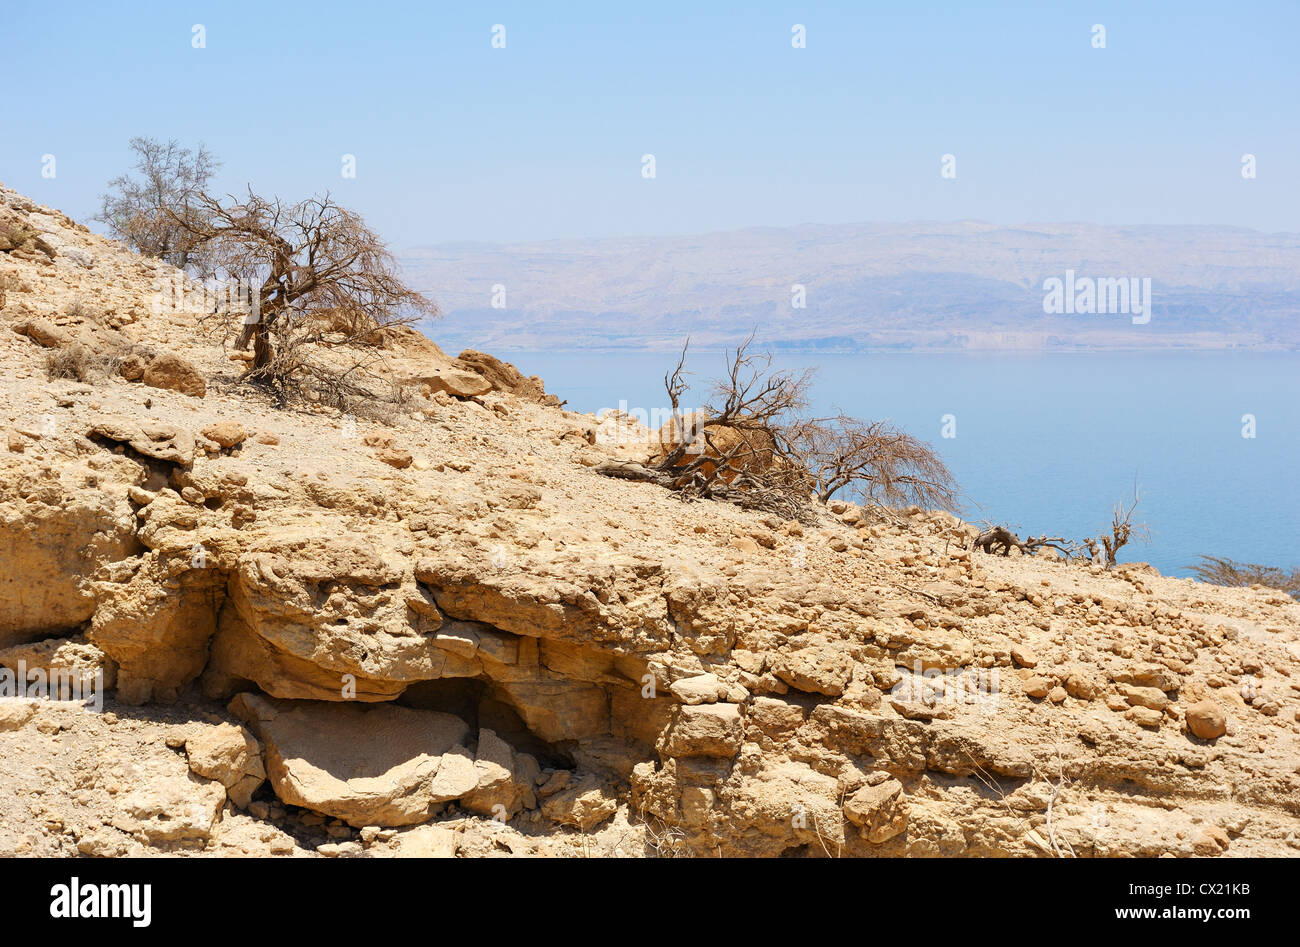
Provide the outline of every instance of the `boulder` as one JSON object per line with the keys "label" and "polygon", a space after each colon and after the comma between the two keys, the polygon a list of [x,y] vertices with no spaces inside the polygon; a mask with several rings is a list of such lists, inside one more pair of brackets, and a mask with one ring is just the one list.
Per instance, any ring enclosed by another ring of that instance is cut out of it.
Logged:
{"label": "boulder", "polygon": [[192,363],[175,353],[164,352],[151,359],[141,378],[145,385],[157,388],[176,391],[194,397],[203,398],[206,393],[206,382]]}
{"label": "boulder", "polygon": [[472,371],[486,379],[494,390],[501,391],[522,399],[541,404],[559,405],[559,398],[545,393],[543,380],[537,376],[526,377],[513,365],[486,353],[470,350],[463,350],[456,360],[457,365]]}
{"label": "boulder", "polygon": [[126,356],[122,359],[119,368],[120,375],[127,381],[139,381],[143,376],[148,365],[148,361],[142,356],[134,353]]}
{"label": "boulder", "polygon": [[743,738],[744,726],[739,706],[730,702],[681,706],[667,733],[663,748],[665,754],[672,757],[704,757],[727,758],[734,757],[739,750]]}
{"label": "boulder", "polygon": [[247,433],[240,423],[232,421],[220,421],[202,428],[200,433],[205,437],[217,443],[222,449],[229,449],[239,445],[246,439]]}
{"label": "boulder", "polygon": [[402,379],[403,384],[426,388],[430,394],[442,392],[455,397],[467,398],[484,395],[492,391],[492,383],[475,372],[452,366],[441,366],[423,369]]}
{"label": "boulder", "polygon": [[861,829],[862,836],[870,843],[879,844],[903,832],[907,825],[908,809],[902,785],[898,780],[890,779],[876,785],[863,787],[846,800],[843,807],[846,818]]}
{"label": "boulder", "polygon": [[1038,664],[1038,659],[1036,654],[1031,647],[1025,644],[1014,644],[1010,650],[1010,656],[1017,665],[1027,668],[1033,668]]}
{"label": "boulder", "polygon": [[773,663],[772,672],[789,686],[799,691],[835,696],[841,695],[852,675],[853,665],[851,658],[846,652],[833,647],[809,647],[794,651],[779,654]]}
{"label": "boulder", "polygon": [[25,336],[38,345],[49,348],[60,348],[70,343],[72,339],[71,335],[65,330],[56,326],[47,319],[38,318],[24,321],[17,324],[13,327],[15,332]]}
{"label": "boulder", "polygon": [[0,732],[12,731],[20,729],[30,721],[36,712],[36,705],[34,701],[9,699],[0,699]]}
{"label": "boulder", "polygon": [[474,759],[464,744],[469,729],[463,720],[453,715],[386,704],[364,706],[275,700],[244,692],[234,699],[229,708],[264,742],[266,767],[272,787],[282,801],[337,818],[357,827],[414,825],[429,820],[438,805],[457,799],[478,788],[479,778]]}
{"label": "boulder", "polygon": [[144,456],[186,467],[192,466],[194,455],[194,438],[190,432],[176,426],[152,422],[141,424],[123,418],[108,418],[98,422],[87,431],[87,437],[123,444]]}
{"label": "boulder", "polygon": [[185,749],[190,769],[197,774],[225,785],[232,802],[239,808],[245,808],[254,793],[264,780],[266,775],[262,757],[262,746],[245,728],[228,723],[223,723],[218,726],[204,729],[201,733],[186,740]]}
{"label": "boulder", "polygon": [[536,802],[533,790],[533,779],[538,771],[536,764],[527,754],[516,754],[511,746],[490,729],[483,728],[479,732],[478,745],[475,760],[477,783],[476,788],[460,800],[461,808],[486,816],[509,819],[524,808],[535,808]]}
{"label": "boulder", "polygon": [[612,816],[617,810],[618,804],[616,794],[598,777],[589,774],[583,777],[575,784],[548,797],[541,806],[543,815],[560,824],[574,827],[584,832],[588,832]]}
{"label": "boulder", "polygon": [[1212,740],[1224,735],[1226,731],[1226,716],[1222,708],[1212,700],[1206,699],[1186,707],[1185,717],[1188,728],[1196,737],[1206,740]]}
{"label": "boulder", "polygon": [[381,447],[375,451],[375,457],[381,462],[397,469],[405,469],[413,463],[413,455],[405,449],[390,447]]}
{"label": "boulder", "polygon": [[670,685],[671,692],[682,704],[695,705],[707,703],[715,703],[726,698],[729,689],[713,674],[707,673],[677,680]]}

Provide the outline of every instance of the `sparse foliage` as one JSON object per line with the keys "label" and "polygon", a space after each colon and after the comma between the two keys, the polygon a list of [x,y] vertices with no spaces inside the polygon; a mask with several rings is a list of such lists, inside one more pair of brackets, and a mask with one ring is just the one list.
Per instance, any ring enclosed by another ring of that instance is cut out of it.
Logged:
{"label": "sparse foliage", "polygon": [[110,235],[145,255],[157,257],[183,269],[192,263],[198,248],[194,231],[177,223],[179,219],[192,220],[199,208],[198,199],[220,164],[200,142],[196,152],[183,147],[174,139],[164,143],[144,136],[130,140],[130,147],[135,156],[134,174],[124,174],[109,182],[110,191],[101,196],[101,212],[94,218],[107,225]]}
{"label": "sparse foliage", "polygon": [[753,333],[735,349],[726,352],[726,375],[714,383],[710,404],[698,412],[683,412],[682,402],[687,390],[685,363],[689,340],[673,370],[663,380],[673,414],[659,452],[645,464],[611,463],[599,469],[605,475],[660,483],[688,498],[717,498],[794,517],[803,517],[813,501],[827,502],[842,490],[874,504],[915,504],[947,508],[955,506],[956,488],[950,472],[929,446],[885,422],[869,422],[842,415],[831,418],[809,418],[804,415],[813,374],[773,370],[770,355],[751,351]]}
{"label": "sparse foliage", "polygon": [[1288,571],[1279,567],[1239,562],[1232,559],[1203,555],[1200,563],[1190,566],[1191,571],[1201,580],[1212,584],[1235,587],[1247,587],[1256,585],[1276,589],[1296,598],[1300,598],[1300,567]]}
{"label": "sparse foliage", "polygon": [[80,297],[77,297],[65,307],[64,313],[68,317],[75,320],[94,322],[100,322],[103,317],[103,312]]}
{"label": "sparse foliage", "polygon": [[817,498],[824,504],[842,490],[863,502],[892,506],[917,505],[927,508],[952,510],[957,504],[956,483],[950,471],[930,446],[912,435],[884,421],[868,421],[840,414],[832,418],[799,420],[780,433],[791,457],[796,458],[812,477]]}
{"label": "sparse foliage", "polygon": [[1079,545],[1061,537],[1050,537],[1043,535],[1022,540],[1008,528],[1000,525],[986,524],[985,528],[974,538],[971,548],[980,550],[988,554],[1008,556],[1012,548],[1016,548],[1026,555],[1033,554],[1041,548],[1050,547],[1060,552],[1067,558],[1075,558],[1080,554]]}
{"label": "sparse foliage", "polygon": [[89,383],[103,381],[118,374],[121,363],[120,357],[112,354],[96,354],[81,344],[75,344],[70,346],[50,351],[46,354],[45,369],[47,377],[51,379],[66,379]]}
{"label": "sparse foliage", "polygon": [[1101,532],[1097,537],[1084,539],[1083,544],[1092,558],[1107,568],[1116,564],[1118,552],[1131,541],[1149,542],[1150,534],[1146,522],[1133,523],[1133,517],[1140,502],[1140,493],[1135,482],[1132,501],[1126,508],[1123,503],[1117,503],[1113,511],[1110,535]]}
{"label": "sparse foliage", "polygon": [[1108,568],[1116,564],[1118,551],[1134,540],[1144,542],[1149,541],[1149,529],[1145,523],[1134,523],[1133,518],[1140,503],[1140,493],[1135,482],[1132,502],[1127,506],[1121,503],[1114,507],[1110,532],[1076,542],[1061,537],[1035,536],[1022,540],[1006,526],[987,523],[972,541],[970,548],[989,554],[1008,556],[1013,548],[1025,554],[1033,554],[1042,548],[1054,548],[1067,559],[1090,558],[1095,562]]}
{"label": "sparse foliage", "polygon": [[22,257],[35,258],[36,253],[43,254],[46,260],[54,260],[56,251],[30,226],[23,220],[0,216],[0,252]]}
{"label": "sparse foliage", "polygon": [[191,216],[172,215],[201,246],[213,275],[259,287],[235,344],[238,350],[253,346],[253,358],[243,378],[268,386],[282,403],[300,395],[341,406],[348,395],[364,391],[357,381],[378,358],[384,328],[437,314],[436,305],[401,282],[392,254],[359,215],[338,205],[328,194],[292,204],[254,194],[250,189],[245,199],[196,195]]}
{"label": "sparse foliage", "polygon": [[727,351],[727,377],[715,382],[711,402],[700,412],[683,414],[680,401],[688,389],[685,370],[686,346],[674,371],[665,377],[665,385],[672,409],[672,436],[655,467],[684,495],[707,498],[718,493],[743,493],[743,505],[784,507],[808,497],[806,472],[791,464],[777,433],[793,421],[805,404],[812,373],[772,372],[770,355],[751,353],[752,334],[733,351]]}

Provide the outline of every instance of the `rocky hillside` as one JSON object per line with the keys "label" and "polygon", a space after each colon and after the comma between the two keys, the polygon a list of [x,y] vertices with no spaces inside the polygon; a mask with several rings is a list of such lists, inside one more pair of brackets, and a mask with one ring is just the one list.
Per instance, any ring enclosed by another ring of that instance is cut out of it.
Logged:
{"label": "rocky hillside", "polygon": [[101,670],[109,693],[99,714],[66,702],[0,699],[0,854],[829,856],[1284,855],[1300,852],[1300,604],[1270,589],[1226,589],[1160,575],[1137,563],[1108,572],[1047,557],[993,557],[966,551],[972,528],[952,516],[913,509],[886,515],[835,503],[811,522],[788,522],[718,503],[684,503],[657,486],[605,478],[592,469],[611,457],[634,456],[648,431],[566,411],[533,380],[478,352],[454,359],[416,333],[392,332],[372,375],[381,397],[353,408],[276,408],[236,379],[242,366],[200,308],[153,305],[178,275],[0,187],[0,560],[0,664],[12,671]]}

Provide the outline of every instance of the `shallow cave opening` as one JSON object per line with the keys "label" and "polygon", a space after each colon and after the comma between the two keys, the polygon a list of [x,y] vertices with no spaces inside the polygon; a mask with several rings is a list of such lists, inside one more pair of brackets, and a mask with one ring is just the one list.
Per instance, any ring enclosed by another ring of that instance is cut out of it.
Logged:
{"label": "shallow cave opening", "polygon": [[170,485],[173,475],[181,469],[178,464],[151,457],[136,450],[126,443],[114,440],[99,434],[88,434],[88,439],[100,446],[140,465],[143,469],[144,477],[141,486],[152,493]]}
{"label": "shallow cave opening", "polygon": [[410,686],[394,702],[403,706],[452,714],[464,720],[475,734],[482,728],[491,729],[517,751],[532,754],[543,767],[570,769],[575,766],[573,758],[563,747],[543,741],[532,732],[514,708],[494,695],[489,678],[443,678],[418,682]]}

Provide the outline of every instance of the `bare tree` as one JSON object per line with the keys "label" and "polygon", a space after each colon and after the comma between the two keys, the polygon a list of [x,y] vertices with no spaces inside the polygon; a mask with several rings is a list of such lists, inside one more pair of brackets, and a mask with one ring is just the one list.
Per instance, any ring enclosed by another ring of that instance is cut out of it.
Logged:
{"label": "bare tree", "polygon": [[124,174],[109,181],[110,192],[101,196],[101,211],[94,219],[107,224],[110,234],[143,254],[161,258],[182,269],[192,263],[196,240],[193,231],[177,223],[177,217],[188,219],[194,216],[197,196],[203,191],[220,164],[200,142],[196,152],[181,146],[174,139],[164,143],[148,137],[137,137],[130,140],[130,147],[136,156],[134,170],[138,176]]}
{"label": "bare tree", "polygon": [[1083,542],[1093,560],[1098,561],[1107,568],[1116,564],[1119,550],[1134,540],[1145,543],[1150,541],[1149,528],[1145,522],[1133,523],[1133,517],[1140,502],[1140,492],[1135,481],[1132,502],[1126,507],[1121,503],[1117,503],[1113,511],[1110,535],[1103,533],[1093,538],[1087,538]]}
{"label": "bare tree", "polygon": [[688,389],[685,366],[689,339],[674,369],[665,376],[664,384],[672,409],[669,434],[661,437],[660,451],[645,464],[609,463],[597,469],[605,475],[659,483],[687,497],[713,497],[790,516],[804,516],[812,501],[826,502],[842,489],[873,502],[888,504],[914,503],[950,508],[955,505],[956,487],[950,472],[929,446],[887,423],[863,421],[843,415],[828,419],[804,417],[813,372],[773,371],[770,354],[752,352],[753,332],[736,349],[726,351],[726,375],[715,382],[710,403],[701,411],[685,413],[681,405]]}
{"label": "bare tree", "polygon": [[1030,555],[1045,547],[1052,548],[1063,554],[1068,560],[1080,555],[1079,545],[1062,537],[1032,536],[1022,540],[1008,528],[1004,526],[986,523],[984,528],[973,540],[970,548],[980,550],[988,554],[1008,556],[1012,548],[1018,548],[1023,554]]}
{"label": "bare tree", "polygon": [[[250,188],[246,200],[196,195],[191,215],[171,215],[201,246],[214,274],[258,288],[235,346],[241,351],[253,346],[253,358],[244,378],[270,386],[282,401],[309,386],[337,400],[349,390],[350,378],[363,369],[368,358],[355,356],[356,350],[381,346],[385,328],[439,314],[435,303],[403,284],[389,249],[356,213],[338,205],[328,194],[291,204],[254,194]],[[313,357],[308,347],[319,350],[347,349],[354,353],[340,363]]]}
{"label": "bare tree", "polygon": [[1296,598],[1300,598],[1300,568],[1293,569],[1289,572],[1279,567],[1239,562],[1231,559],[1202,555],[1200,563],[1189,567],[1200,580],[1214,584],[1235,587],[1245,587],[1257,585],[1276,589]]}
{"label": "bare tree", "polygon": [[1147,526],[1144,522],[1134,523],[1133,518],[1140,503],[1140,492],[1135,481],[1132,501],[1127,507],[1121,502],[1114,507],[1110,532],[1076,542],[1057,536],[1032,536],[1022,540],[1007,527],[985,522],[984,527],[972,541],[970,548],[980,550],[986,553],[1007,556],[1013,548],[1031,555],[1041,548],[1050,547],[1063,554],[1066,559],[1088,558],[1108,568],[1116,564],[1118,551],[1132,541],[1149,542],[1150,534]]}
{"label": "bare tree", "polygon": [[868,421],[840,414],[835,417],[799,420],[779,433],[789,453],[811,473],[817,498],[825,504],[841,489],[865,502],[894,506],[914,504],[922,507],[951,510],[957,506],[957,487],[952,474],[930,445],[884,421]]}
{"label": "bare tree", "polygon": [[684,366],[689,339],[674,371],[665,377],[665,386],[672,408],[673,436],[655,467],[670,478],[677,488],[694,496],[711,496],[721,485],[762,493],[786,494],[803,486],[804,474],[795,477],[776,434],[804,408],[812,372],[796,373],[771,370],[770,354],[751,353],[752,334],[726,357],[727,376],[715,382],[711,401],[703,410],[684,415],[680,402],[687,389]]}

